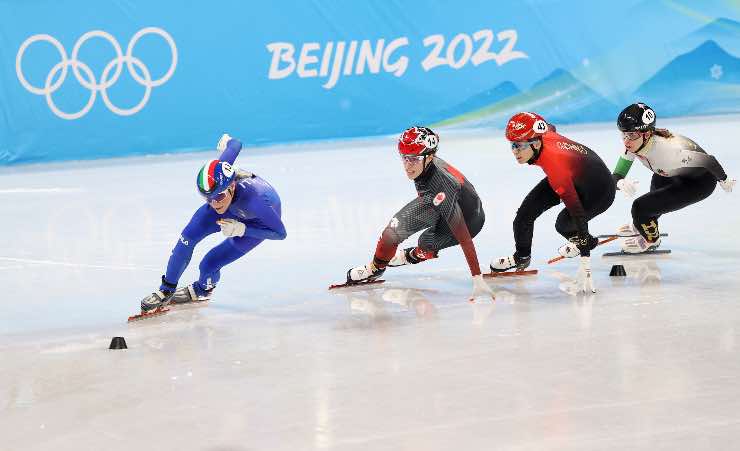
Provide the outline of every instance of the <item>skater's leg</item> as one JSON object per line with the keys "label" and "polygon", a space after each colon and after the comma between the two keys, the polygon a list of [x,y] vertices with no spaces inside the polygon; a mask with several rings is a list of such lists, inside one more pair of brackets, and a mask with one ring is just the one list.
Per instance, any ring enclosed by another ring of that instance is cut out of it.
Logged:
{"label": "skater's leg", "polygon": [[699,177],[692,178],[684,177],[665,177],[654,175],[651,184],[651,191],[635,200],[632,206],[633,223],[638,232],[649,242],[654,242],[659,238],[658,219],[661,215],[682,209],[689,205],[696,203],[708,197],[716,187],[716,181],[710,173]]}
{"label": "skater's leg", "polygon": [[372,261],[368,264],[351,268],[347,273],[347,283],[369,282],[377,279],[384,273],[385,269],[395,257],[398,245],[414,233],[434,225],[439,217],[439,213],[431,207],[422,205],[420,198],[415,198],[395,214],[383,231],[378,241]]}
{"label": "skater's leg", "polygon": [[535,220],[547,210],[560,203],[560,199],[549,184],[548,179],[544,178],[527,194],[517,212],[513,224],[515,244],[515,254],[494,258],[489,265],[492,272],[504,272],[512,269],[523,270],[530,265],[531,257],[531,250]]}
{"label": "skater's leg", "polygon": [[532,240],[535,220],[543,213],[550,208],[559,204],[561,199],[558,196],[552,189],[546,177],[535,186],[525,198],[517,211],[513,224],[516,251],[516,255],[523,257],[528,257],[531,253]]}

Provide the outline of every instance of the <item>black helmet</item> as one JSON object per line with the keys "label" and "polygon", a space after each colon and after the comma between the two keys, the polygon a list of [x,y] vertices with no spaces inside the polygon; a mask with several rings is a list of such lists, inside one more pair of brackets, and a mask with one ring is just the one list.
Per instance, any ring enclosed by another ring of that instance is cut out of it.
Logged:
{"label": "black helmet", "polygon": [[628,106],[619,114],[617,122],[618,129],[623,132],[643,132],[655,129],[656,117],[655,113],[650,107],[643,103],[636,103]]}

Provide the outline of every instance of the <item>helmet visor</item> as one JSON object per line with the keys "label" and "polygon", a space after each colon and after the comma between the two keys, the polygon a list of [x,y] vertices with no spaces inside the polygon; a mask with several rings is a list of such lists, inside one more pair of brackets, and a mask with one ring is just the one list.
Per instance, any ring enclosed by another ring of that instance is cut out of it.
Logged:
{"label": "helmet visor", "polygon": [[634,141],[642,137],[643,133],[644,132],[622,132],[622,139],[628,141]]}
{"label": "helmet visor", "polygon": [[523,141],[512,141],[511,143],[511,147],[512,151],[518,152],[527,148],[527,147],[531,146],[531,144],[537,140],[536,138],[534,139]]}
{"label": "helmet visor", "polygon": [[206,199],[209,203],[219,203],[225,200],[230,194],[230,186],[225,190],[216,193],[206,194],[201,193]]}
{"label": "helmet visor", "polygon": [[220,202],[224,200],[228,195],[228,190],[227,190],[208,197],[210,203],[211,202]]}
{"label": "helmet visor", "polygon": [[421,162],[425,159],[426,155],[402,155],[404,154],[400,155],[401,158],[403,163],[416,163]]}

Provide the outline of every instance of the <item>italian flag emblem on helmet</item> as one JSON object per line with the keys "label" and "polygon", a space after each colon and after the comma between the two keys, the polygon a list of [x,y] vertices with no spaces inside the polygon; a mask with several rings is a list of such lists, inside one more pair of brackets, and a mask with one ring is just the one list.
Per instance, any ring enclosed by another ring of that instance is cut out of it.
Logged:
{"label": "italian flag emblem on helmet", "polygon": [[226,190],[234,179],[235,172],[232,166],[227,162],[213,159],[209,161],[201,167],[198,173],[196,182],[199,191],[203,196],[208,197],[218,194]]}

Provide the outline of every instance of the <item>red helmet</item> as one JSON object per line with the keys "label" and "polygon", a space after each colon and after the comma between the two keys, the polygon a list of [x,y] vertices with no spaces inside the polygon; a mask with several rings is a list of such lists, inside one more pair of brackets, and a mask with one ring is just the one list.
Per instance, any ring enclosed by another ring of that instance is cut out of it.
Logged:
{"label": "red helmet", "polygon": [[398,139],[398,150],[401,155],[428,155],[437,151],[439,140],[439,136],[429,128],[420,126],[415,126],[405,130]]}
{"label": "red helmet", "polygon": [[517,141],[526,141],[542,135],[548,130],[548,125],[544,118],[535,113],[529,112],[520,112],[511,117],[507,124],[506,131],[506,139],[512,142]]}

